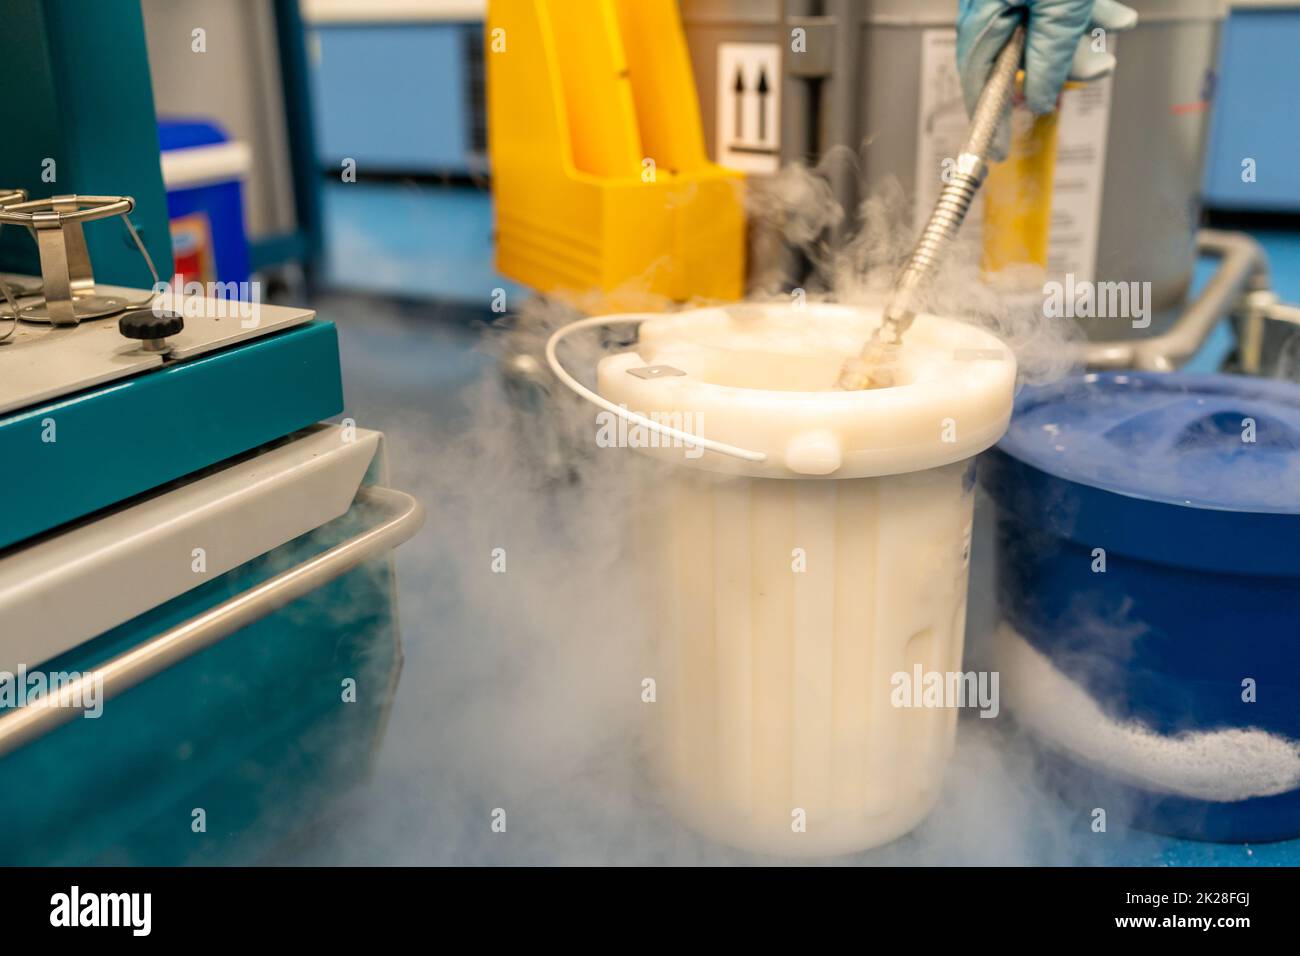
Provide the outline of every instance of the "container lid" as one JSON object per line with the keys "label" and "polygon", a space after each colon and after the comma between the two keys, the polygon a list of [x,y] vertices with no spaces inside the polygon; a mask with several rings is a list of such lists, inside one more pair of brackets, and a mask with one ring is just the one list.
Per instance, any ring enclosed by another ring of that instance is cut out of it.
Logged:
{"label": "container lid", "polygon": [[1122,551],[1164,561],[1234,571],[1289,573],[1300,566],[1300,395],[1300,385],[1241,376],[1108,372],[1073,377],[1052,385],[1025,389],[1018,399],[1012,425],[997,450],[1020,467],[1008,471],[1008,461],[992,465],[989,487],[1003,503],[1057,532],[1104,548],[1109,540]]}
{"label": "container lid", "polygon": [[1013,354],[991,333],[959,321],[921,314],[911,326],[893,364],[893,387],[847,392],[835,387],[843,363],[859,353],[881,321],[880,308],[811,303],[799,306],[781,302],[709,308],[651,317],[641,324],[636,350],[606,357],[599,363],[597,390],[605,399],[664,424],[765,455],[763,462],[744,461],[711,451],[692,455],[680,442],[631,433],[629,443],[649,454],[705,470],[775,477],[855,478],[918,471],[969,458],[992,445],[1006,428],[1012,406],[1016,369]]}
{"label": "container lid", "polygon": [[164,119],[158,122],[161,155],[160,164],[165,187],[171,191],[242,180],[251,169],[251,150],[244,142],[229,139],[217,124],[204,120]]}

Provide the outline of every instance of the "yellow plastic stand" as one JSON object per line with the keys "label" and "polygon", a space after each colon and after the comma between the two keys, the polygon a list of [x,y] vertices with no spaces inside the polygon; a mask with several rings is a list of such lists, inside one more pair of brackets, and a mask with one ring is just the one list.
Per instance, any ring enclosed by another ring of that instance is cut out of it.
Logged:
{"label": "yellow plastic stand", "polygon": [[733,300],[743,294],[745,231],[741,174],[712,164],[707,158],[690,62],[675,0],[490,0],[486,41],[489,148],[496,216],[497,266],[503,274],[542,291],[587,295],[594,289],[605,292],[603,307],[644,309],[664,300]]}

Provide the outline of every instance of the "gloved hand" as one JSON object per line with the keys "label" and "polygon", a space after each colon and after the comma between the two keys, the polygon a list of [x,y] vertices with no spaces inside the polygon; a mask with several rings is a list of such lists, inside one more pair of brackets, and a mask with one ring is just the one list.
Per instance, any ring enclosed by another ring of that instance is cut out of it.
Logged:
{"label": "gloved hand", "polygon": [[[1114,55],[1092,51],[1091,26],[1110,31],[1130,30],[1137,22],[1136,11],[1111,0],[961,0],[958,14],[957,59],[967,111],[972,112],[997,55],[1028,10],[1025,60],[1024,98],[1029,109],[1036,114],[1052,112],[1066,79],[1091,80],[1110,74],[1116,63]],[[994,159],[1004,159],[1009,143],[1009,121],[1004,123],[995,147]]]}

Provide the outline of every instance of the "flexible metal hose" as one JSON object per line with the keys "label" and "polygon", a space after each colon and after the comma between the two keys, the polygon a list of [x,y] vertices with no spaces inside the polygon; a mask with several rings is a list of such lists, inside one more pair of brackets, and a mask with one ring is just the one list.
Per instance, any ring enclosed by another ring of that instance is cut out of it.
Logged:
{"label": "flexible metal hose", "polygon": [[1016,76],[1024,51],[1026,30],[1023,24],[1018,26],[996,59],[989,77],[978,99],[962,150],[957,159],[952,176],[944,186],[933,210],[909,258],[896,280],[885,309],[881,325],[858,359],[846,365],[840,381],[840,388],[863,388],[870,382],[869,367],[877,362],[883,348],[897,345],[916,316],[916,293],[932,279],[948,246],[955,237],[987,173],[988,157],[1013,96]]}
{"label": "flexible metal hose", "polygon": [[987,160],[1002,120],[1011,104],[1016,76],[1023,54],[1026,28],[1021,24],[1013,33],[1009,41],[999,54],[974,111],[966,140],[950,179],[945,185],[909,259],[895,284],[895,289],[886,311],[884,324],[893,327],[884,331],[887,340],[897,341],[914,318],[909,301],[915,291],[932,278],[947,247],[955,237],[987,173]]}

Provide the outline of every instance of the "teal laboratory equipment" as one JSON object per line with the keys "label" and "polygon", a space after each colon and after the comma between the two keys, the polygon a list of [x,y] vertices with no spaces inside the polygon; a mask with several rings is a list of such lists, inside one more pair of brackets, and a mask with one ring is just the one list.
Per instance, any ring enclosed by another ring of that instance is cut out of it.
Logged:
{"label": "teal laboratory equipment", "polygon": [[[344,412],[337,334],[309,310],[252,303],[246,291],[178,290],[164,304],[146,284],[173,271],[144,17],[139,0],[12,0],[0,36],[0,114],[10,135],[0,155],[0,348],[0,462],[19,488],[0,510],[0,864],[120,864],[257,863],[311,829],[346,790],[362,779],[382,735],[402,661],[394,599],[392,549],[418,529],[424,512],[412,497],[388,488],[383,435],[350,422],[323,424]],[[310,122],[297,0],[274,3],[292,157],[306,157],[293,182],[300,237],[270,237],[275,249],[253,248],[253,268],[265,268],[291,247],[309,255],[317,244]]]}
{"label": "teal laboratory equipment", "polygon": [[387,487],[383,435],[351,423],[322,424],[344,410],[336,331],[309,310],[187,295],[159,307],[83,316],[87,302],[151,301],[150,291],[105,285],[75,286],[60,313],[56,291],[77,273],[78,197],[63,197],[27,215],[62,218],[69,267],[63,275],[10,276],[9,285],[38,292],[0,308],[0,462],[19,480],[0,514],[0,864],[119,864],[256,863],[312,826],[339,796],[362,779],[382,734],[401,664],[391,550],[418,530],[424,511],[412,497]]}

